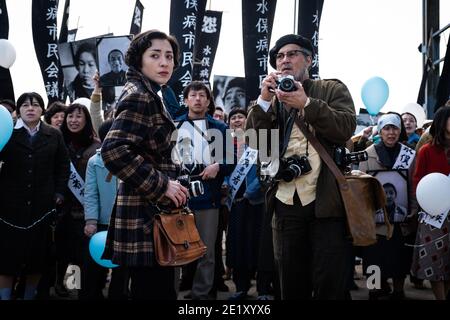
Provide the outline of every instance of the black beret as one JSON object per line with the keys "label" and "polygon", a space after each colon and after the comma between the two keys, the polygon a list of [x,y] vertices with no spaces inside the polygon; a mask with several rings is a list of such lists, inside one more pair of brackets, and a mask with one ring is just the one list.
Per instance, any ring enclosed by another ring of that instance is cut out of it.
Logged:
{"label": "black beret", "polygon": [[312,57],[314,54],[314,49],[312,44],[310,40],[300,35],[293,34],[289,34],[280,38],[276,41],[275,45],[269,52],[269,61],[271,66],[275,69],[276,69],[276,55],[280,49],[284,46],[288,44],[296,44],[305,49],[309,51],[310,51]]}

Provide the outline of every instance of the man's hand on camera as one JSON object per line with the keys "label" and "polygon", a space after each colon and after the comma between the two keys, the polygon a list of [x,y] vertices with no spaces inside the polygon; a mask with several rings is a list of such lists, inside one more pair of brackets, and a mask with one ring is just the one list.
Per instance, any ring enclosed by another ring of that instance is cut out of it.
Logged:
{"label": "man's hand on camera", "polygon": [[276,78],[277,80],[280,73],[278,72],[273,72],[264,78],[264,79],[261,84],[262,88],[261,89],[261,98],[266,101],[270,101],[273,97],[275,94],[275,88],[277,87]]}
{"label": "man's hand on camera", "polygon": [[168,186],[166,191],[164,195],[168,198],[174,203],[176,207],[180,207],[182,205],[186,204],[187,200],[189,194],[187,189],[180,184],[180,182],[172,180],[169,180]]}
{"label": "man's hand on camera", "polygon": [[213,179],[217,176],[218,173],[220,168],[218,163],[213,163],[215,164],[208,165],[200,174],[201,177],[202,175],[202,180]]}
{"label": "man's hand on camera", "polygon": [[283,102],[287,107],[294,108],[300,110],[302,110],[305,106],[307,102],[308,96],[307,96],[301,83],[295,80],[295,84],[297,88],[297,90],[290,92],[286,92],[279,89],[274,90],[279,101]]}

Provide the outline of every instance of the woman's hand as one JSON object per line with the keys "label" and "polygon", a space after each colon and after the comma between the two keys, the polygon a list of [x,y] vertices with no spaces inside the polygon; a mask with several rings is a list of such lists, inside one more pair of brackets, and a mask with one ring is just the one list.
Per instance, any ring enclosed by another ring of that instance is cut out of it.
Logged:
{"label": "woman's hand", "polygon": [[90,223],[92,224],[86,224],[84,228],[84,234],[88,237],[92,237],[97,231],[97,226],[98,225]]}
{"label": "woman's hand", "polygon": [[186,204],[188,196],[188,190],[184,187],[177,181],[171,180],[169,180],[169,183],[166,191],[164,195],[168,198],[174,203],[177,208],[181,206],[182,205]]}
{"label": "woman's hand", "polygon": [[98,71],[97,70],[93,77],[94,85],[94,89],[93,93],[96,94],[101,94],[102,90],[102,89],[100,85],[100,79]]}

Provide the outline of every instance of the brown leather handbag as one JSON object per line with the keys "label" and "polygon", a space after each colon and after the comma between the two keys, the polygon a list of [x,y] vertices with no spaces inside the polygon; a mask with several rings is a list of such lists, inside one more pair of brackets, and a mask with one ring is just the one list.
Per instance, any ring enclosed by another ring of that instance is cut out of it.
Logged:
{"label": "brown leather handbag", "polygon": [[386,203],[385,192],[380,182],[374,177],[359,171],[355,170],[344,175],[328,153],[315,136],[311,133],[302,119],[296,117],[296,122],[302,132],[319,154],[321,158],[326,164],[337,180],[341,196],[346,212],[347,224],[355,246],[368,246],[376,243],[377,239],[376,232],[375,213],[379,210],[383,210],[385,219],[385,225],[387,229],[386,236],[388,239],[391,237],[393,229],[389,221],[385,207]]}
{"label": "brown leather handbag", "polygon": [[164,266],[181,266],[189,263],[203,256],[206,252],[207,248],[201,239],[195,223],[194,213],[187,208],[180,208],[167,213],[155,214],[154,219],[153,231],[155,256],[159,265]]}

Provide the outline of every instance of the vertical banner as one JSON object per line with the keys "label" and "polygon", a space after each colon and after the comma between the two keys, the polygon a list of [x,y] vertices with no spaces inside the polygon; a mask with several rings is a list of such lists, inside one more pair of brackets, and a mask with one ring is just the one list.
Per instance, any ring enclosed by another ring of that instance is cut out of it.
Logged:
{"label": "vertical banner", "polygon": [[440,78],[438,83],[436,95],[436,104],[434,109],[434,113],[450,99],[450,38],[448,42],[442,70]]}
{"label": "vertical banner", "polygon": [[194,80],[199,80],[211,87],[209,81],[218,45],[220,34],[222,19],[222,12],[214,11],[206,11],[202,23],[200,32],[198,33],[199,37],[196,42],[195,49],[196,47],[195,54],[193,75]]}
{"label": "vertical banner", "polygon": [[33,40],[37,57],[40,67],[49,103],[59,99],[58,83],[59,63],[57,39],[57,18],[58,0],[32,0],[32,24]]}
{"label": "vertical banner", "polygon": [[[0,66],[0,99],[9,99],[15,101],[13,86],[11,75],[9,69],[4,68]],[[9,33],[9,21],[7,9],[6,4],[6,0],[0,0],[0,39],[8,39]]]}
{"label": "vertical banner", "polygon": [[61,26],[60,34],[58,40],[59,43],[62,43],[67,42],[68,36],[68,23],[70,7],[70,0],[65,0],[65,4],[64,9]]}
{"label": "vertical banner", "polygon": [[[65,0],[65,2],[62,20],[60,34],[59,33],[58,43],[63,43],[68,42],[68,23],[70,8],[70,0]],[[66,100],[65,94],[64,81],[64,75],[61,66],[60,61],[59,59],[58,69],[59,67],[58,78],[58,92],[61,100],[64,101]]]}
{"label": "vertical banner", "polygon": [[298,28],[297,33],[311,40],[316,55],[314,55],[310,72],[310,78],[315,79],[319,79],[319,56],[318,52],[319,36],[319,29],[321,16],[323,5],[323,0],[299,0],[298,13]]}
{"label": "vertical banner", "polygon": [[248,105],[250,101],[256,99],[260,93],[261,83],[267,74],[268,68],[268,55],[271,35],[276,5],[276,0],[259,0],[255,1],[242,1],[243,44],[244,52],[244,59],[246,86],[246,104]]}
{"label": "vertical banner", "polygon": [[136,35],[140,33],[141,31],[142,26],[143,14],[144,7],[140,1],[136,0],[136,3],[133,12],[133,16],[131,25],[130,30],[130,34]]}
{"label": "vertical banner", "polygon": [[207,0],[185,0],[181,1],[177,0],[171,0],[170,21],[170,34],[176,37],[180,46],[180,59],[178,68],[175,71],[169,83],[176,95],[180,105],[184,105],[182,90],[191,82],[193,78],[192,74],[193,70],[193,60],[197,22],[197,18],[202,22]]}

